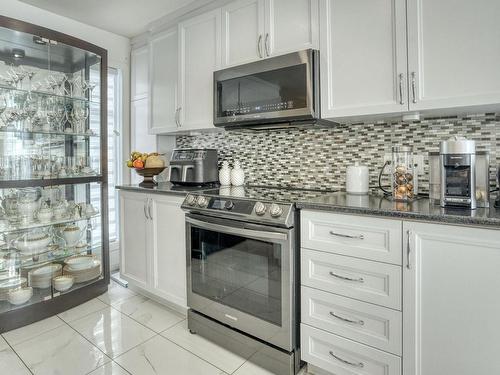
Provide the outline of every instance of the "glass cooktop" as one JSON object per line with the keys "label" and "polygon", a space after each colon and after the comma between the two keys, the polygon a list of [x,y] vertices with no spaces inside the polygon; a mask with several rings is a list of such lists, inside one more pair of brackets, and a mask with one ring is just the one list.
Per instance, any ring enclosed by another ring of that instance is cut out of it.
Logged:
{"label": "glass cooktop", "polygon": [[284,188],[263,186],[230,186],[226,187],[223,186],[213,189],[204,190],[197,193],[210,196],[218,196],[236,198],[240,198],[258,201],[262,201],[288,203],[294,203],[300,201],[308,200],[332,194],[339,190],[330,190],[326,191]]}

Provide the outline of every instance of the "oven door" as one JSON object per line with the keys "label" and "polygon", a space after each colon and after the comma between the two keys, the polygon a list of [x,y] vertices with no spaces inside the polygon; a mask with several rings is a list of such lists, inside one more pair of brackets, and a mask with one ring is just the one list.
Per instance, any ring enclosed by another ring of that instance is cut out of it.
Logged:
{"label": "oven door", "polygon": [[293,263],[294,255],[294,230],[278,228],[198,215],[186,214],[188,294],[187,298],[189,307],[216,320],[288,351],[295,349],[295,316],[292,304],[295,294],[295,279]]}

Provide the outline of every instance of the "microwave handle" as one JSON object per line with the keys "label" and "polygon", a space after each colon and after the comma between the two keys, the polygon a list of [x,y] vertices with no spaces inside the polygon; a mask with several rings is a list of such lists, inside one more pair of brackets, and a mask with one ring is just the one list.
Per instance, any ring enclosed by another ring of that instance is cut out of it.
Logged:
{"label": "microwave handle", "polygon": [[194,225],[200,228],[224,233],[246,237],[250,237],[255,239],[268,240],[273,240],[286,241],[288,238],[287,234],[274,232],[260,231],[241,228],[230,227],[228,226],[211,223],[206,222],[192,218],[186,217],[186,222]]}

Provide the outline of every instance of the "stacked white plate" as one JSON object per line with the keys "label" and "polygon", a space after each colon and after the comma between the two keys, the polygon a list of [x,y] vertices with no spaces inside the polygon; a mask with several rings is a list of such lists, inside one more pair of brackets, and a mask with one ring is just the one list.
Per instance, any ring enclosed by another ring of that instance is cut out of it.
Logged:
{"label": "stacked white plate", "polygon": [[0,300],[7,300],[9,291],[12,290],[22,287],[25,287],[27,284],[27,279],[23,277],[17,277],[10,279],[0,282]]}
{"label": "stacked white plate", "polygon": [[89,255],[90,256],[79,256],[66,259],[66,264],[63,269],[63,274],[74,276],[74,283],[81,283],[89,281],[98,278],[101,274],[101,262],[93,258],[95,257]]}
{"label": "stacked white plate", "polygon": [[48,288],[51,286],[52,280],[54,277],[62,275],[62,264],[53,263],[37,268],[33,270],[28,273],[28,277],[30,286],[36,288]]}

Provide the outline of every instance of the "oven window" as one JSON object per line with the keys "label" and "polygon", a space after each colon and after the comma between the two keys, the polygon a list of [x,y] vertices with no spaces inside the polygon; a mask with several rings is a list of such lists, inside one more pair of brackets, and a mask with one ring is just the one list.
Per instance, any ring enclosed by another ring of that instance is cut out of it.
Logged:
{"label": "oven window", "polygon": [[222,81],[217,81],[217,90],[218,100],[217,117],[227,117],[252,114],[307,108],[307,68],[305,63],[300,65],[292,66]]}
{"label": "oven window", "polygon": [[192,292],[274,324],[281,326],[282,309],[281,298],[281,246],[277,244],[192,227],[191,232],[191,266]]}

